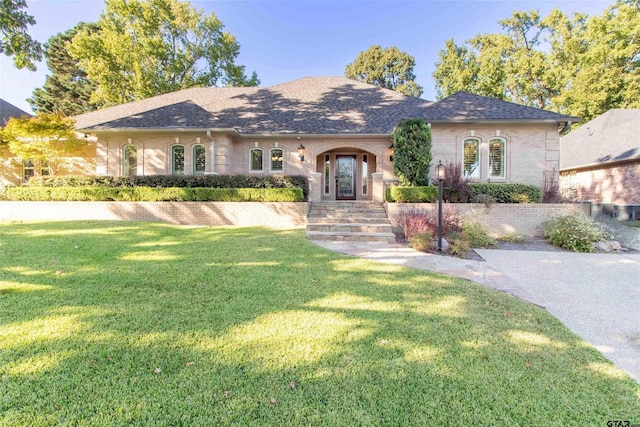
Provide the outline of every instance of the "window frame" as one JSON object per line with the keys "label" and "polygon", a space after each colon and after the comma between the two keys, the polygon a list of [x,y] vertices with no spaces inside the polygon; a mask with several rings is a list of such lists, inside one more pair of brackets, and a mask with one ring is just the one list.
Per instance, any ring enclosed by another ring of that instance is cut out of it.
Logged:
{"label": "window frame", "polygon": [[[186,153],[185,146],[181,144],[175,144],[171,146],[170,151],[171,171],[171,175],[185,175],[186,158],[185,153]],[[176,170],[176,155],[175,150],[179,148],[183,149],[182,150],[182,168],[181,172]]]}
{"label": "window frame", "polygon": [[[278,147],[274,147],[269,150],[269,172],[272,173],[284,173],[284,151],[282,148]],[[274,161],[273,152],[275,151],[280,151],[280,169],[274,169]]]}
{"label": "window frame", "polygon": [[[38,176],[47,176],[52,175],[47,161],[36,161],[32,159],[22,159],[22,182],[27,182],[31,177],[36,176],[36,171],[39,167],[40,171]],[[31,174],[27,177],[26,172],[31,170]],[[27,163],[31,164],[28,167]]]}
{"label": "window frame", "polygon": [[[263,173],[264,171],[264,150],[261,148],[254,147],[249,150],[249,172],[252,173]],[[259,152],[260,154],[260,169],[254,169],[253,154],[255,152]]]}
{"label": "window frame", "polygon": [[[463,139],[462,165],[463,167],[463,177],[468,178],[472,180],[477,180],[481,179],[481,151],[480,153],[481,142],[480,138],[474,137],[467,137]],[[466,168],[466,153],[467,141],[474,141],[476,148],[476,156],[475,167],[472,172],[468,174]]]}
{"label": "window frame", "polygon": [[[194,144],[191,148],[191,171],[192,175],[202,175],[206,174],[207,168],[207,163],[206,154],[207,150],[205,144]],[[204,163],[202,172],[196,169],[198,164],[197,159],[199,158],[196,154],[197,149],[202,149],[204,157]]]}
{"label": "window frame", "polygon": [[[488,161],[487,165],[488,169],[488,179],[496,179],[501,180],[507,178],[507,139],[499,136],[495,136],[488,140]],[[499,175],[492,175],[492,143],[497,141],[501,142],[502,147],[501,152],[501,162],[502,174],[498,176]]]}

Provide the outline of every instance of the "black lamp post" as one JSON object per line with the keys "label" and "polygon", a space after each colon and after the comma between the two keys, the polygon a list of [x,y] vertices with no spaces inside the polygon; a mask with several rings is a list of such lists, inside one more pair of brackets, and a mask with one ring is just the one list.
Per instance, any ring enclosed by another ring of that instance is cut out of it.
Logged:
{"label": "black lamp post", "polygon": [[438,217],[438,232],[437,251],[442,253],[442,236],[443,232],[442,228],[443,216],[442,212],[443,198],[443,182],[446,177],[446,168],[440,160],[437,169],[437,177],[439,184],[439,194]]}

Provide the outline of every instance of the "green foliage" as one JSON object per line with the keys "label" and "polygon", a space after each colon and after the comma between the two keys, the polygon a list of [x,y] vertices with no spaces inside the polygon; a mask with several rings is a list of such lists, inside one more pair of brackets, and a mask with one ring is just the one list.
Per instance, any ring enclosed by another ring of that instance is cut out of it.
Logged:
{"label": "green foliage", "polygon": [[449,244],[448,252],[453,255],[458,257],[465,258],[472,247],[469,238],[467,234],[463,232],[449,232],[446,237]]}
{"label": "green foliage", "polygon": [[195,9],[191,3],[177,0],[108,0],[98,22],[99,31],[92,32],[85,29],[78,32],[69,47],[72,57],[78,60],[81,68],[86,70],[88,79],[98,86],[91,98],[92,103],[110,106],[195,86],[255,86],[260,84],[255,72],[250,79],[244,75],[244,67],[234,64],[239,52],[239,45],[233,35],[223,31],[223,24],[214,14],[204,15],[203,11]]}
{"label": "green foliage", "polygon": [[400,51],[397,47],[384,48],[374,45],[367,50],[360,53],[353,63],[346,65],[345,77],[400,92],[406,95],[418,97],[422,94],[423,88],[415,83],[415,76],[413,72],[415,61],[414,57],[404,52]]}
{"label": "green foliage", "polygon": [[429,233],[420,233],[413,236],[408,239],[408,245],[415,250],[423,252],[427,252],[432,245],[433,240],[434,240],[433,236]]}
{"label": "green foliage", "polygon": [[[396,219],[396,222],[403,230],[405,238],[408,240],[415,236],[422,234],[429,234],[435,237],[438,233],[438,212],[437,207],[429,210],[412,209],[408,211],[402,211]],[[462,232],[463,222],[457,210],[448,204],[443,206],[442,225],[444,235],[455,233]]]}
{"label": "green foliage", "polygon": [[486,230],[481,224],[475,221],[464,221],[463,226],[463,231],[466,235],[469,241],[470,246],[476,248],[482,248],[490,246],[496,246],[497,242]]}
{"label": "green foliage", "polygon": [[438,187],[431,186],[413,187],[394,186],[394,187],[389,188],[387,200],[390,202],[405,203],[430,203],[438,200]]}
{"label": "green foliage", "polygon": [[636,2],[617,0],[598,17],[577,13],[570,18],[555,8],[547,17],[541,17],[538,11],[514,11],[510,18],[499,21],[503,32],[491,34],[481,34],[459,46],[449,39],[440,53],[434,74],[437,94],[441,98],[461,90],[540,108],[546,108],[581,117],[584,122],[613,108],[640,108],[640,80],[638,56],[638,40],[640,36],[640,10]]}
{"label": "green foliage", "polygon": [[424,186],[428,185],[428,181],[429,169],[432,157],[431,151],[432,141],[431,131],[428,125],[421,119],[409,119],[401,121],[393,134],[394,162],[394,173],[403,185],[414,186]]}
{"label": "green foliage", "polygon": [[51,174],[55,175],[58,171],[67,161],[66,157],[86,144],[86,140],[77,137],[73,129],[74,121],[55,113],[50,114],[43,114],[33,117],[10,118],[1,134],[1,141],[7,143],[10,152],[14,155],[23,159],[28,159],[34,161],[36,173],[41,169],[41,165],[46,164]]}
{"label": "green foliage", "polygon": [[32,71],[36,70],[35,62],[42,60],[42,48],[40,44],[28,34],[27,27],[37,24],[34,17],[23,10],[27,8],[26,0],[1,0],[0,5],[0,53],[9,57],[13,56],[13,62],[15,67],[19,69],[27,68]]}
{"label": "green foliage", "polygon": [[68,51],[68,45],[76,34],[80,31],[86,31],[91,35],[99,30],[97,24],[81,23],[63,33],[59,33],[51,37],[45,45],[44,53],[50,74],[46,75],[44,87],[34,89],[32,97],[26,100],[36,113],[59,113],[66,116],[72,116],[96,109],[101,106],[90,102],[91,94],[95,89],[95,85],[88,80],[86,72],[78,66],[77,60],[73,59]]}
{"label": "green foliage", "polygon": [[309,190],[307,177],[302,176],[272,175],[267,176],[247,175],[151,175],[149,176],[62,176],[34,177],[30,179],[28,185],[33,187],[37,186],[48,187],[134,187],[138,186],[160,188],[174,187],[182,188],[300,188],[303,192],[304,200],[307,200]]}
{"label": "green foliage", "polygon": [[578,252],[594,252],[594,244],[606,238],[606,235],[599,225],[590,217],[583,213],[578,211],[560,214],[553,217],[544,223],[544,235],[546,240],[558,247]]}
{"label": "green foliage", "polygon": [[496,203],[540,203],[542,200],[542,191],[538,186],[523,184],[501,183],[470,183],[469,188],[470,198],[473,200],[481,195],[486,198],[490,195]]}
{"label": "green foliage", "polygon": [[6,199],[20,201],[161,201],[206,201],[239,202],[253,201],[262,202],[298,202],[303,201],[303,193],[301,188],[179,188],[165,187],[161,188],[141,187],[25,187],[11,187],[6,190]]}
{"label": "green foliage", "polygon": [[503,242],[518,243],[523,243],[527,241],[527,239],[523,236],[518,234],[518,233],[513,232],[511,233],[507,233],[502,235],[498,237],[498,240]]}

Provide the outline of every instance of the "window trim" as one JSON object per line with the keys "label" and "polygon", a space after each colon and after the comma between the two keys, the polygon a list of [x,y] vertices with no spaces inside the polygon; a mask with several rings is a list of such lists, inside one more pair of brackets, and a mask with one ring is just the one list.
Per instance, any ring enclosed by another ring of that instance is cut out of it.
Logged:
{"label": "window trim", "polygon": [[329,154],[325,154],[324,161],[325,159],[324,166],[324,195],[330,195],[331,193],[331,155]]}
{"label": "window trim", "polygon": [[[285,152],[284,152],[283,148],[278,147],[274,147],[269,150],[269,172],[272,173],[284,173],[284,156]],[[273,166],[273,154],[271,154],[275,151],[280,151],[281,155],[280,161],[281,165],[281,169],[274,169]]]}
{"label": "window trim", "polygon": [[[503,180],[507,178],[507,139],[503,137],[499,136],[495,136],[488,140],[488,150],[487,169],[488,179],[492,179]],[[502,175],[499,176],[491,175],[492,168],[491,167],[491,161],[492,155],[491,151],[492,149],[491,144],[496,141],[501,142],[502,146],[502,151],[501,155],[502,157]]]}
{"label": "window trim", "polygon": [[[170,148],[170,161],[171,165],[170,169],[171,175],[185,175],[186,157],[186,152],[184,144],[173,144]],[[181,173],[176,171],[175,164],[175,148],[182,148],[182,169]]]}
{"label": "window trim", "polygon": [[[473,136],[469,136],[464,138],[462,142],[463,147],[462,154],[462,163],[463,177],[468,178],[472,180],[477,180],[481,179],[481,163],[482,161],[480,147],[481,149],[481,139]],[[467,141],[474,141],[476,144],[476,166],[470,175],[466,173],[465,164],[465,152],[466,146]]]}
{"label": "window trim", "polygon": [[[263,173],[264,171],[264,150],[261,148],[254,147],[249,150],[249,172],[252,173]],[[260,169],[253,169],[253,153],[254,151],[258,151],[260,152],[260,156],[261,162]]]}
{"label": "window trim", "polygon": [[[207,152],[206,146],[200,143],[192,145],[191,150],[191,171],[192,175],[202,175],[206,174],[207,168],[207,160],[206,156]],[[204,168],[201,172],[196,170],[197,162],[197,156],[195,152],[197,148],[201,148],[204,154]]]}

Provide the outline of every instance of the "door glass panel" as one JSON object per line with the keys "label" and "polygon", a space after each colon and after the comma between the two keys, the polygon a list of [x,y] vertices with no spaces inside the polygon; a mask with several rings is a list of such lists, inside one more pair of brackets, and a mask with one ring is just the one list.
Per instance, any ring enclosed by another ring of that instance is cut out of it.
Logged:
{"label": "door glass panel", "polygon": [[341,198],[346,198],[355,197],[354,174],[355,159],[351,157],[338,157],[337,161],[338,165],[338,196]]}

